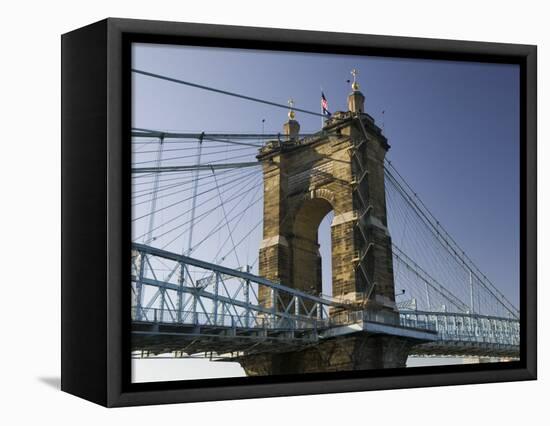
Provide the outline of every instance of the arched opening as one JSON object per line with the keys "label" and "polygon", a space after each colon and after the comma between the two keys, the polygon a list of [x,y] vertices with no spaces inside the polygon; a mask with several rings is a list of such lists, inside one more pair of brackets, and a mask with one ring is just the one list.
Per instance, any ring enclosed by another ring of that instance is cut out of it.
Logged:
{"label": "arched opening", "polygon": [[334,211],[332,210],[323,218],[319,226],[317,236],[319,247],[319,253],[321,257],[321,273],[322,291],[323,295],[332,296],[332,245],[331,224],[334,217]]}
{"label": "arched opening", "polygon": [[328,200],[321,198],[313,198],[304,201],[295,216],[292,249],[292,281],[293,287],[315,295],[324,294],[332,294],[332,244],[330,224],[334,215],[332,205]]}

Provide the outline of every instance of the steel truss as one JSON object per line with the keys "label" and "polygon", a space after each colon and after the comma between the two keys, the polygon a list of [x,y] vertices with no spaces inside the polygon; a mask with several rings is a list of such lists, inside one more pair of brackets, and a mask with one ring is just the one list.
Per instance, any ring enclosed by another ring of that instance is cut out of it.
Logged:
{"label": "steel truss", "polygon": [[[318,344],[323,339],[340,337],[354,333],[385,333],[411,336],[420,333],[424,341],[413,348],[413,355],[496,356],[517,357],[519,353],[519,321],[514,319],[442,312],[426,312],[403,309],[398,316],[365,310],[357,310],[335,300],[318,297],[236,269],[232,269],[140,244],[132,244],[132,347],[135,357],[145,358],[163,353],[179,358],[201,354],[211,359],[230,360],[245,354],[295,351]],[[270,307],[261,306],[258,299],[258,286],[268,287],[272,298]],[[162,265],[171,272],[165,277],[158,277],[160,269],[155,265]],[[329,308],[338,308],[338,315],[329,316]],[[180,277],[175,277],[174,266],[180,269]],[[177,308],[172,299],[177,298]]]}
{"label": "steel truss", "polygon": [[[136,243],[132,247],[132,293],[133,349],[145,349],[158,353],[189,347],[190,352],[214,351],[218,352],[251,349],[252,345],[261,350],[279,351],[289,347],[316,342],[318,330],[328,327],[328,310],[332,307],[344,307],[341,303],[296,290],[243,271],[232,269]],[[270,289],[271,303],[269,308],[261,305],[258,298],[259,285]],[[180,276],[171,272],[165,277],[159,277],[159,269],[174,271],[174,267],[179,268]],[[168,339],[161,336],[173,336]]]}

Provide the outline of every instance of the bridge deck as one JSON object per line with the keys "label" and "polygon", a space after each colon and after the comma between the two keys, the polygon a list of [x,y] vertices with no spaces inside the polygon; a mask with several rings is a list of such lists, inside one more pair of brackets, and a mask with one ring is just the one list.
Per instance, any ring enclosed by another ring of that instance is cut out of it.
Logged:
{"label": "bridge deck", "polygon": [[[178,353],[190,356],[200,353],[209,353],[212,358],[227,359],[248,354],[298,351],[330,339],[343,339],[357,335],[384,335],[399,336],[417,342],[412,353],[419,356],[438,355],[467,356],[473,355],[518,357],[519,353],[519,320],[465,313],[439,312],[426,312],[408,309],[397,312],[358,310],[350,305],[333,299],[311,295],[255,275],[142,245],[134,244],[133,264],[134,268],[132,292],[135,296],[132,312],[132,349],[137,356],[147,356],[165,353]],[[158,257],[180,274],[171,273],[167,279],[161,281],[154,273],[150,260]],[[268,288],[271,295],[269,307],[261,303],[258,298],[259,286]],[[145,291],[151,296],[149,304],[144,306],[142,299]],[[153,307],[156,300],[160,300],[160,308]],[[198,271],[195,279],[191,267]]]}
{"label": "bridge deck", "polygon": [[[357,311],[348,313],[345,318],[320,321],[313,327],[310,323],[296,321],[283,327],[272,321],[263,321],[260,327],[256,321],[251,327],[237,326],[237,320],[221,316],[219,324],[195,323],[191,317],[187,323],[179,323],[172,320],[170,316],[162,321],[156,316],[151,320],[132,321],[132,348],[138,356],[147,356],[165,353],[179,353],[189,355],[209,353],[211,358],[220,359],[230,359],[245,354],[294,352],[313,346],[326,339],[339,339],[355,335],[374,335],[381,334],[405,337],[418,342],[413,348],[411,355],[420,356],[488,356],[519,357],[519,341],[513,332],[514,321],[504,320],[511,326],[512,334],[497,333],[491,328],[482,330],[478,324],[481,320],[504,327],[501,320],[476,316],[458,316],[454,314],[401,312],[397,322],[366,312]],[[452,333],[449,324],[452,320],[464,324],[470,319],[469,328],[457,329]]]}

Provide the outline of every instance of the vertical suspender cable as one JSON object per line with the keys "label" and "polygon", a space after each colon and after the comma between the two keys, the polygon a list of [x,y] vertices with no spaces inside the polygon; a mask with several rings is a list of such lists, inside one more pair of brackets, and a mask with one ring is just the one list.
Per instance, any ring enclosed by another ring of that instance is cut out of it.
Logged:
{"label": "vertical suspender cable", "polygon": [[[151,204],[151,213],[149,219],[148,232],[144,241],[148,245],[152,240],[152,234],[154,226],[154,220],[157,200],[159,183],[160,173],[157,173],[154,178],[152,195]],[[162,133],[159,139],[159,145],[157,153],[157,157],[155,163],[155,167],[158,168],[160,167],[162,160],[162,156],[164,145],[164,136]]]}
{"label": "vertical suspender cable", "polygon": [[[198,187],[198,180],[199,168],[196,168],[194,176],[194,186],[193,190],[192,203],[190,223],[187,252],[186,250],[187,255],[189,255],[192,249],[192,244],[193,232],[195,216],[196,206],[196,202]],[[204,132],[203,131],[199,137],[197,152],[197,165],[201,166],[200,165],[201,161],[202,148],[202,144],[204,136]]]}

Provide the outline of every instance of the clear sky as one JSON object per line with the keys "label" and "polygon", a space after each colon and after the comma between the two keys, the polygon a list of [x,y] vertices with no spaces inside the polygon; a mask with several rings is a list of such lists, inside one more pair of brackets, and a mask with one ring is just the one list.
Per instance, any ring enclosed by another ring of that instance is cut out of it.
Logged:
{"label": "clear sky", "polygon": [[[351,69],[358,68],[361,90],[366,97],[365,109],[384,130],[391,146],[388,157],[412,186],[441,223],[493,283],[518,307],[519,291],[519,67],[512,65],[295,53],[138,44],[133,47],[132,63],[134,68],[285,104],[291,96],[297,107],[318,112],[320,108],[320,91],[322,86],[331,111],[345,110]],[[162,130],[195,131],[261,132],[263,119],[265,133],[280,132],[287,117],[284,110],[134,74],[133,127]],[[304,133],[320,130],[321,118],[298,112],[296,116]],[[249,246],[247,258],[256,254],[261,232],[261,226]],[[230,161],[254,161],[253,149],[248,157]]]}

